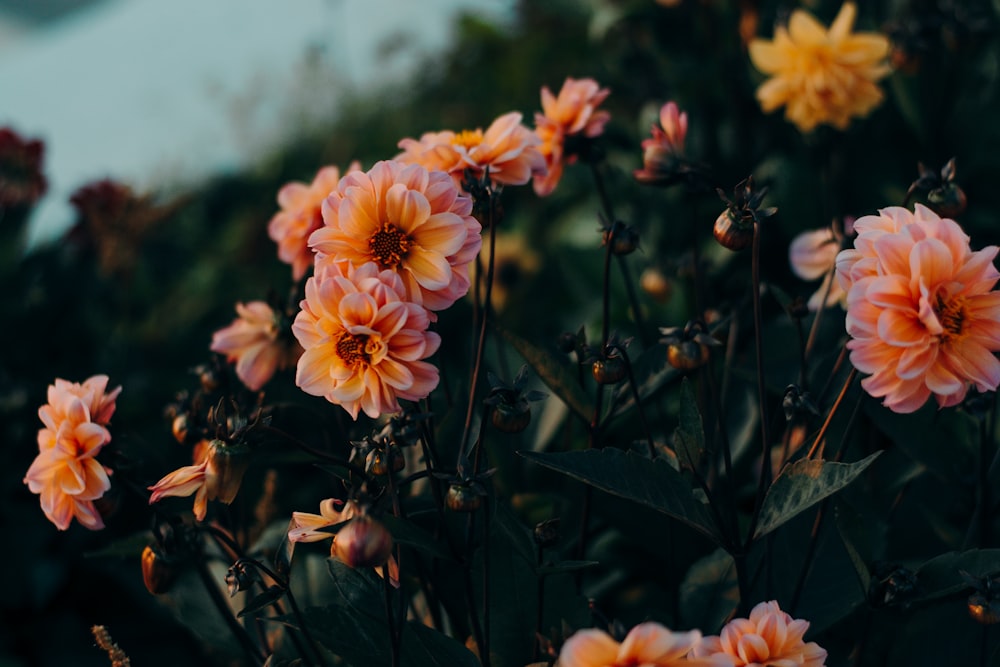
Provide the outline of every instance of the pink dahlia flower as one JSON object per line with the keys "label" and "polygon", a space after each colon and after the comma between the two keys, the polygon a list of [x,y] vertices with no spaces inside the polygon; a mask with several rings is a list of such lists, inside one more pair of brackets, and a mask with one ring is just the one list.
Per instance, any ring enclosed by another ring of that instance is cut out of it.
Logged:
{"label": "pink dahlia flower", "polygon": [[701,639],[701,633],[696,630],[685,632],[674,632],[657,623],[647,622],[634,627],[620,644],[604,631],[593,629],[579,630],[565,642],[560,652],[556,667],[618,667],[626,665],[641,667],[706,667],[712,665],[729,665],[730,661],[716,657],[694,659],[690,654]]}
{"label": "pink dahlia flower", "polygon": [[[309,235],[322,226],[321,206],[325,198],[335,189],[340,178],[339,170],[331,165],[320,169],[310,184],[291,182],[282,187],[278,192],[277,201],[281,210],[272,217],[268,224],[268,236],[278,244],[278,255],[280,260],[292,266],[293,279],[297,281],[301,279],[313,262],[313,252],[308,246]],[[358,169],[355,163],[348,170]]]}
{"label": "pink dahlia flower", "polygon": [[426,361],[440,346],[440,336],[428,330],[430,319],[427,309],[407,300],[401,275],[389,270],[381,270],[373,261],[357,267],[333,265],[319,276],[308,279],[300,311],[293,324],[293,333],[305,350],[297,365],[296,384],[308,394],[324,397],[331,402],[343,406],[355,420],[360,410],[373,419],[382,414],[400,412],[399,399],[414,401],[426,397],[439,381],[438,369]]}
{"label": "pink dahlia flower", "polygon": [[477,255],[481,246],[481,225],[471,216],[472,200],[460,191],[450,176],[442,171],[429,171],[421,165],[407,165],[393,161],[381,161],[368,172],[354,172],[345,176],[323,204],[324,226],[310,236],[309,245],[317,251],[316,264],[318,273],[331,265],[345,263],[356,267],[373,261],[379,269],[393,271],[400,276],[404,287],[398,297],[435,311],[447,308],[469,291],[467,266]]}
{"label": "pink dahlia flower", "polygon": [[405,151],[394,158],[398,161],[409,164],[419,164],[430,170],[440,170],[451,174],[458,185],[463,182],[465,169],[469,169],[477,176],[481,176],[487,168],[492,182],[505,185],[522,185],[531,180],[534,175],[544,173],[546,169],[545,159],[538,149],[541,139],[521,123],[522,115],[516,112],[511,112],[498,117],[485,132],[480,129],[457,132],[447,131],[423,134],[419,141],[407,138],[400,141],[398,146]]}
{"label": "pink dahlia flower", "polygon": [[577,80],[567,77],[557,97],[547,87],[543,87],[541,93],[543,111],[535,115],[536,133],[541,140],[540,150],[546,161],[548,172],[534,176],[534,189],[539,196],[546,196],[554,190],[561,178],[564,164],[570,164],[576,160],[576,155],[564,153],[566,138],[576,135],[593,138],[602,134],[610,116],[609,112],[596,109],[610,93],[608,89],[600,87],[595,80],[589,78]]}
{"label": "pink dahlia flower", "polygon": [[918,203],[913,213],[898,206],[881,210],[878,216],[865,216],[854,223],[858,236],[852,249],[842,251],[837,259],[838,280],[847,292],[847,331],[853,338],[848,344],[852,365],[869,376],[861,382],[866,391],[895,412],[908,413],[917,410],[933,395],[942,408],[960,403],[973,384],[981,391],[994,391],[1000,383],[1000,363],[993,353],[1000,349],[1000,293],[991,291],[1000,275],[992,263],[999,249],[993,246],[972,252],[968,237],[955,221],[941,217]]}
{"label": "pink dahlia flower", "polygon": [[59,380],[49,388],[49,404],[40,408],[39,415],[46,427],[39,430],[37,438],[39,453],[29,468],[23,481],[32,493],[39,494],[41,507],[47,518],[61,530],[66,530],[74,517],[85,527],[94,530],[104,528],[103,519],[94,504],[110,487],[109,471],[96,460],[96,456],[112,438],[105,425],[93,421],[92,416],[95,412],[106,424],[114,410],[115,399],[120,391],[120,386],[110,394],[103,393],[107,383],[107,376],[94,376],[82,385]]}
{"label": "pink dahlia flower", "polygon": [[828,653],[814,642],[805,643],[802,639],[810,624],[806,621],[792,618],[780,609],[776,601],[758,603],[751,611],[749,619],[740,618],[731,620],[723,629],[720,636],[705,637],[692,653],[698,657],[727,657],[733,667],[823,667]]}
{"label": "pink dahlia flower", "polygon": [[294,365],[301,351],[297,346],[281,339],[278,323],[279,317],[268,304],[262,301],[254,301],[246,304],[236,303],[236,310],[239,316],[229,326],[214,332],[210,348],[214,352],[226,355],[229,362],[235,362],[237,376],[251,391],[256,391],[269,381],[276,371]]}

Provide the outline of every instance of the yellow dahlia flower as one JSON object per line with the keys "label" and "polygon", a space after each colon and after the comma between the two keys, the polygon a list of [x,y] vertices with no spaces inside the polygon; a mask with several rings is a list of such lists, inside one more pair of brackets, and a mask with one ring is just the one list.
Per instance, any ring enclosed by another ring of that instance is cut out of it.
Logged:
{"label": "yellow dahlia flower", "polygon": [[842,130],[846,128],[852,117],[864,117],[880,104],[884,96],[877,83],[892,70],[886,61],[890,48],[889,39],[878,33],[851,33],[857,15],[855,3],[846,2],[828,30],[805,10],[794,10],[787,25],[776,28],[773,40],[754,39],[749,45],[749,55],[756,69],[771,77],[758,88],[756,96],[764,112],[769,113],[785,105],[785,117],[803,132],[808,132],[820,124],[828,124]]}

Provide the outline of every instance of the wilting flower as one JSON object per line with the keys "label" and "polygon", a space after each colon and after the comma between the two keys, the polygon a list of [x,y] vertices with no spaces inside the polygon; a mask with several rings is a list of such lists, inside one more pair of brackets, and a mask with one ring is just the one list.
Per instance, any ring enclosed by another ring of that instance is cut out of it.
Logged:
{"label": "wilting flower", "polygon": [[[321,209],[323,201],[336,187],[340,179],[339,170],[331,165],[320,169],[310,184],[291,182],[283,186],[278,192],[277,201],[281,210],[272,217],[268,224],[268,236],[278,244],[278,256],[280,260],[292,266],[293,279],[297,281],[301,279],[313,262],[313,252],[308,246],[309,236],[323,225]],[[356,170],[358,165],[353,165],[349,170]]]}
{"label": "wilting flower", "polygon": [[600,87],[595,80],[589,78],[577,80],[567,77],[557,97],[545,86],[541,91],[543,112],[535,115],[536,133],[541,140],[540,151],[545,158],[548,168],[547,173],[534,176],[534,189],[539,196],[546,196],[553,191],[561,178],[564,164],[572,164],[578,156],[565,150],[567,137],[579,136],[593,138],[602,134],[606,124],[610,119],[610,112],[596,109],[610,93],[608,89]]}
{"label": "wilting flower", "polygon": [[0,210],[8,207],[23,206],[30,206],[44,194],[47,188],[47,182],[41,171],[41,167],[44,151],[44,144],[38,140],[25,140],[9,128],[3,127],[0,130]]}
{"label": "wilting flower", "polygon": [[686,112],[680,112],[675,102],[668,102],[661,109],[659,115],[660,124],[651,126],[652,138],[642,141],[643,155],[643,169],[634,171],[634,177],[640,182],[649,184],[654,183],[668,182],[676,178],[678,170],[682,165],[681,159],[683,155],[688,123]]}
{"label": "wilting flower", "polygon": [[794,620],[787,613],[783,612],[775,601],[758,603],[751,611],[749,619],[740,618],[731,620],[723,629],[720,636],[705,637],[692,653],[698,657],[728,657],[734,667],[775,667],[779,666],[823,667],[828,653],[814,642],[805,643],[802,638],[810,625],[806,620]]}
{"label": "wilting flower", "polygon": [[[320,502],[320,515],[302,512],[292,512],[292,527],[288,533],[289,542],[314,542],[332,538],[330,556],[353,567],[357,560],[356,555],[358,551],[366,553],[391,551],[392,543],[391,537],[386,529],[368,518],[355,500],[349,500],[345,503],[331,498]],[[394,558],[386,552],[387,556],[380,559],[388,565],[390,581],[395,587],[399,587],[398,574],[398,566]],[[339,524],[345,524],[338,533],[326,530]],[[376,572],[382,575],[381,567],[375,567]],[[344,509],[336,509],[341,505]],[[341,537],[339,546],[337,539]]]}
{"label": "wilting flower", "polygon": [[764,112],[769,113],[785,105],[785,117],[803,132],[808,132],[820,124],[828,124],[844,130],[853,117],[864,117],[882,102],[884,96],[877,82],[892,71],[886,61],[889,52],[889,40],[881,34],[868,32],[851,33],[857,13],[855,3],[845,2],[828,31],[806,10],[793,10],[787,27],[776,27],[773,41],[755,39],[749,45],[749,55],[756,68],[771,77],[757,89],[757,97]]}
{"label": "wilting flower", "polygon": [[324,226],[311,235],[309,244],[317,253],[316,264],[318,272],[332,264],[346,263],[356,267],[374,261],[380,269],[396,272],[402,279],[404,287],[399,296],[436,311],[447,308],[468,291],[469,283],[467,268],[481,247],[481,225],[471,216],[472,200],[462,193],[446,173],[391,161],[376,163],[367,174],[359,171],[347,174],[323,204]]}
{"label": "wilting flower", "polygon": [[331,402],[342,406],[356,419],[360,410],[370,417],[401,411],[398,399],[415,401],[425,397],[436,387],[439,377],[437,368],[423,360],[432,355],[440,345],[439,334],[426,330],[430,323],[429,313],[420,305],[407,301],[401,276],[370,262],[359,267],[334,265],[318,277],[312,277],[307,281],[300,311],[293,324],[293,333],[305,350],[297,365],[296,384],[308,394],[324,397]]}
{"label": "wilting flower", "polygon": [[407,164],[419,164],[430,170],[444,171],[452,175],[458,185],[462,184],[467,168],[478,178],[488,169],[491,181],[497,184],[512,185],[522,185],[531,180],[533,175],[544,173],[546,166],[545,160],[537,148],[541,141],[536,134],[521,123],[522,115],[516,112],[511,112],[498,117],[485,132],[480,129],[457,132],[448,131],[425,133],[419,141],[407,138],[400,141],[398,146],[405,151],[394,159]]}
{"label": "wilting flower", "polygon": [[972,384],[982,392],[995,390],[1000,382],[1000,363],[992,353],[1000,348],[1000,293],[991,291],[1000,275],[992,263],[998,252],[996,245],[972,252],[968,237],[954,220],[943,218],[918,203],[914,212],[896,206],[880,210],[879,215],[859,218],[854,225],[858,235],[852,249],[842,251],[837,259],[838,280],[847,291],[847,330],[853,339],[848,342],[851,362],[860,372],[872,374],[861,383],[870,395],[884,399],[884,405],[894,411],[905,413],[919,409],[933,394],[941,408],[961,403]]}
{"label": "wilting flower", "polygon": [[152,504],[165,497],[185,497],[195,494],[193,510],[197,521],[203,521],[207,512],[207,501],[218,500],[229,505],[234,499],[238,492],[249,462],[247,448],[240,445],[228,445],[220,440],[204,440],[195,447],[196,465],[183,467],[165,476],[149,489],[152,493],[148,503]]}
{"label": "wilting flower", "polygon": [[122,388],[105,393],[108,376],[97,375],[80,384],[58,379],[48,390],[49,403],[39,408],[39,416],[46,428],[39,430],[37,438],[39,453],[27,472],[24,481],[31,492],[39,494],[43,513],[61,530],[66,530],[74,517],[84,526],[93,530],[104,528],[103,519],[94,504],[110,487],[109,471],[95,457],[112,438],[106,426],[115,409],[115,400]]}
{"label": "wilting flower", "polygon": [[280,316],[264,301],[254,301],[246,304],[236,303],[236,310],[239,316],[229,326],[214,332],[210,347],[212,351],[226,355],[228,362],[236,362],[236,372],[241,381],[251,390],[257,391],[273,376],[276,371],[294,365],[301,351],[292,341],[283,339],[279,326]]}
{"label": "wilting flower", "polygon": [[563,644],[556,667],[616,667],[624,665],[634,665],[644,667],[704,667],[712,665],[730,665],[730,661],[720,657],[694,658],[690,655],[701,639],[701,633],[697,630],[686,632],[674,632],[657,623],[649,622],[635,626],[621,644],[605,632],[597,629],[589,629],[578,631]]}
{"label": "wilting flower", "polygon": [[793,272],[803,280],[812,281],[822,277],[823,281],[818,289],[808,300],[808,310],[815,311],[831,306],[843,300],[847,295],[833,276],[837,256],[841,248],[840,239],[831,227],[821,228],[800,233],[789,246],[789,260]]}

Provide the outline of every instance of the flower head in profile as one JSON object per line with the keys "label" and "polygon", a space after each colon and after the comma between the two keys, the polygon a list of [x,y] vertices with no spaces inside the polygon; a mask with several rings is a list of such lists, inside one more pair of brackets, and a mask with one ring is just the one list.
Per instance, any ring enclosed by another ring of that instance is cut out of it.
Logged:
{"label": "flower head in profile", "polygon": [[834,270],[837,256],[841,248],[841,238],[831,226],[819,229],[802,232],[791,242],[789,249],[789,259],[792,270],[799,278],[809,281],[823,279],[821,285],[808,301],[808,310],[815,311],[842,302],[846,298],[846,294],[835,277]]}
{"label": "flower head in profile", "polygon": [[852,118],[866,116],[882,102],[884,95],[877,83],[892,71],[886,61],[890,47],[889,40],[881,34],[869,32],[852,33],[857,11],[855,3],[845,2],[828,30],[806,11],[797,9],[792,12],[788,25],[776,27],[773,40],[755,39],[749,45],[749,55],[755,67],[770,78],[757,89],[757,98],[764,112],[770,113],[784,105],[786,118],[802,132],[809,132],[822,123],[844,130]]}
{"label": "flower head in profile", "polygon": [[548,168],[546,173],[535,176],[533,185],[538,196],[546,196],[554,190],[561,178],[564,165],[576,161],[577,155],[571,150],[567,150],[567,139],[573,137],[595,138],[603,133],[605,124],[610,120],[610,113],[596,108],[611,94],[608,89],[600,87],[596,81],[590,78],[580,79],[567,78],[556,97],[548,87],[542,87],[541,94],[543,111],[535,115],[536,133],[541,140],[540,151],[544,157]]}
{"label": "flower head in profile", "polygon": [[659,113],[659,124],[654,124],[651,129],[652,136],[642,142],[643,156],[643,168],[634,171],[633,175],[642,184],[671,184],[693,167],[684,158],[684,147],[688,125],[687,113],[680,111],[676,103],[671,101],[664,104]]}
{"label": "flower head in profile", "polygon": [[795,619],[783,611],[775,601],[759,603],[752,609],[749,618],[735,618],[725,626],[719,636],[706,637],[692,652],[696,657],[727,657],[733,667],[776,667],[780,666],[823,667],[828,653],[814,642],[804,643],[803,637],[809,626],[808,621]]}
{"label": "flower head in profile", "polygon": [[995,245],[972,252],[969,238],[956,223],[917,203],[914,212],[896,206],[881,210],[877,216],[865,216],[856,220],[854,248],[842,251],[837,259],[838,280],[847,292],[846,331],[853,337],[848,343],[851,362],[861,372],[871,374],[861,382],[864,389],[895,412],[907,413],[917,410],[933,395],[941,408],[960,404],[972,385],[982,392],[995,390],[1000,382],[1000,363],[993,353],[1000,349],[1000,292],[991,291],[1000,275],[993,263],[999,249]]}
{"label": "flower head in profile", "polygon": [[48,389],[48,403],[39,409],[39,416],[45,427],[39,430],[37,438],[39,453],[29,468],[23,481],[32,493],[39,494],[43,513],[61,530],[66,530],[74,517],[84,526],[93,530],[104,528],[104,521],[93,503],[110,489],[109,470],[96,460],[96,456],[112,438],[106,426],[115,409],[115,401],[120,391],[119,387],[106,394],[108,377],[98,374],[79,384],[59,379]]}
{"label": "flower head in profile", "polygon": [[[315,542],[332,538],[330,554],[334,558],[353,566],[352,562],[358,551],[372,551],[384,549],[386,542],[391,546],[391,537],[382,525],[368,522],[365,513],[359,504],[354,500],[342,501],[330,498],[320,502],[320,515],[302,512],[293,512],[291,526],[288,532],[289,542]],[[389,556],[387,562],[391,584],[398,588],[398,565],[393,557]],[[339,532],[328,530],[340,524],[345,529],[339,545],[337,539]],[[357,520],[357,526],[363,526],[367,533],[362,535],[357,529],[356,525],[354,529],[347,528],[347,524]],[[366,550],[365,537],[373,543]],[[375,571],[381,576],[382,572],[381,567],[375,567]]]}
{"label": "flower head in profile", "polygon": [[[268,236],[278,244],[278,256],[280,260],[292,266],[293,279],[297,281],[301,279],[313,262],[313,252],[308,246],[309,236],[323,225],[321,210],[322,202],[336,187],[340,179],[339,170],[331,165],[320,169],[311,183],[291,182],[283,186],[278,192],[277,201],[281,210],[272,217],[268,224]],[[359,167],[353,163],[349,170],[355,170]]]}
{"label": "flower head in profile", "polygon": [[239,445],[229,445],[221,440],[203,440],[196,445],[194,451],[195,464],[177,469],[165,476],[149,489],[152,493],[148,503],[152,504],[166,497],[185,497],[195,495],[193,509],[195,517],[200,522],[206,517],[208,500],[218,500],[229,505],[234,500],[239,490],[249,462],[247,447]]}
{"label": "flower head in profile", "polygon": [[465,171],[470,170],[478,179],[488,168],[491,181],[496,184],[509,185],[522,185],[531,180],[534,175],[543,173],[546,169],[545,159],[537,149],[541,139],[521,123],[522,115],[516,112],[510,112],[499,117],[485,130],[465,130],[457,133],[450,131],[426,133],[418,140],[406,138],[398,143],[403,152],[394,159],[407,164],[419,164],[430,170],[444,171],[452,175],[458,185],[465,179]]}
{"label": "flower head in profile", "polygon": [[41,170],[44,153],[44,144],[39,140],[26,140],[7,127],[0,127],[0,210],[10,207],[33,205],[47,190],[47,181]]}
{"label": "flower head in profile", "polygon": [[251,391],[258,391],[277,371],[294,365],[302,351],[293,341],[281,337],[280,321],[281,316],[262,300],[245,303],[236,303],[238,317],[229,326],[214,332],[210,347],[212,351],[226,355],[228,362],[236,362],[236,374]]}
{"label": "flower head in profile", "polygon": [[358,171],[345,176],[323,204],[324,226],[310,236],[310,245],[317,253],[316,264],[318,273],[333,264],[345,263],[356,267],[372,261],[381,269],[399,274],[404,288],[399,297],[436,311],[447,308],[468,291],[469,283],[467,268],[477,255],[481,245],[481,226],[472,216],[472,199],[461,192],[449,175],[441,171],[429,171],[419,164],[406,165],[391,160],[376,163],[367,173]]}
{"label": "flower head in profile", "polygon": [[691,653],[701,640],[701,633],[696,630],[685,632],[674,632],[657,623],[647,622],[634,627],[621,643],[602,630],[588,629],[578,631],[563,643],[556,666],[561,667],[616,667],[627,665],[646,667],[707,667],[713,665],[725,666],[732,664],[727,659],[718,657],[694,658]]}
{"label": "flower head in profile", "polygon": [[437,385],[439,377],[437,368],[423,360],[434,354],[440,344],[440,336],[428,330],[430,319],[427,309],[407,300],[401,276],[390,270],[381,270],[373,261],[357,267],[336,265],[307,281],[301,309],[293,324],[293,332],[305,351],[297,364],[296,384],[308,394],[324,397],[332,403],[340,405],[356,419],[360,410],[372,418],[402,410],[397,400],[418,400],[427,396]]}

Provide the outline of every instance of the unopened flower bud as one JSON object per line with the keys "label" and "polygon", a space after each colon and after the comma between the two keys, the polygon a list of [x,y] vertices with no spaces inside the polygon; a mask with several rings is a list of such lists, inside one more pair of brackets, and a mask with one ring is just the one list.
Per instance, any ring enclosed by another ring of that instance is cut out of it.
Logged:
{"label": "unopened flower bud", "polygon": [[677,369],[688,371],[698,368],[706,363],[709,358],[709,350],[707,345],[701,343],[696,340],[682,340],[669,344],[667,350],[667,359],[671,366]]}
{"label": "unopened flower bud", "polygon": [[231,597],[235,596],[237,592],[245,591],[250,588],[256,578],[254,571],[248,567],[246,562],[238,561],[228,569],[225,579],[229,595]]}
{"label": "unopened flower bud", "polygon": [[967,198],[963,190],[957,185],[953,183],[946,183],[941,187],[930,191],[927,196],[928,201],[931,206],[941,217],[952,218],[959,215],[965,210],[967,203]]}
{"label": "unopened flower bud", "polygon": [[561,519],[557,517],[536,524],[533,531],[533,537],[536,544],[541,548],[549,548],[555,545],[560,537],[559,528]]}
{"label": "unopened flower bud", "polygon": [[518,433],[524,430],[530,422],[531,418],[530,406],[526,400],[521,399],[511,403],[502,401],[494,406],[491,415],[491,421],[494,427],[505,433]]}
{"label": "unopened flower bud", "polygon": [[385,476],[388,472],[389,468],[386,454],[381,448],[374,448],[367,454],[365,469],[369,475],[378,476]]}
{"label": "unopened flower bud", "polygon": [[625,360],[621,356],[613,355],[594,361],[592,367],[593,378],[600,384],[616,384],[625,378],[628,372]]}
{"label": "unopened flower bud", "polygon": [[751,244],[753,237],[753,223],[745,221],[728,209],[720,214],[714,223],[713,234],[717,241],[724,247],[734,252],[742,250]]}
{"label": "unopened flower bud", "polygon": [[212,440],[209,444],[209,450],[206,472],[206,482],[209,500],[216,499],[226,504],[230,504],[235,498],[240,488],[243,477],[249,465],[248,451],[245,447],[226,445],[222,440]]}
{"label": "unopened flower bud", "polygon": [[640,286],[642,290],[648,294],[651,298],[659,303],[665,303],[669,300],[673,290],[671,284],[660,270],[654,267],[649,267],[643,271],[640,277]]}
{"label": "unopened flower bud", "polygon": [[979,623],[985,625],[991,625],[1000,623],[1000,599],[991,599],[982,593],[976,592],[971,595],[968,599],[967,605],[970,616]]}
{"label": "unopened flower bud", "polygon": [[177,574],[176,564],[172,560],[163,555],[159,548],[148,544],[144,549],[141,558],[141,565],[143,580],[148,591],[155,595],[163,594],[169,591],[175,581]]}
{"label": "unopened flower bud", "polygon": [[380,523],[365,514],[354,518],[336,533],[330,555],[351,567],[378,567],[386,563],[393,549],[393,539],[388,530]]}
{"label": "unopened flower bud", "polygon": [[448,490],[446,498],[446,503],[449,509],[458,512],[472,512],[478,510],[482,505],[482,495],[469,484],[452,484]]}
{"label": "unopened flower bud", "polygon": [[610,229],[605,229],[602,233],[602,244],[607,246],[610,241],[611,248],[611,252],[616,255],[627,255],[633,252],[638,247],[639,237],[634,228],[620,221],[615,221]]}

